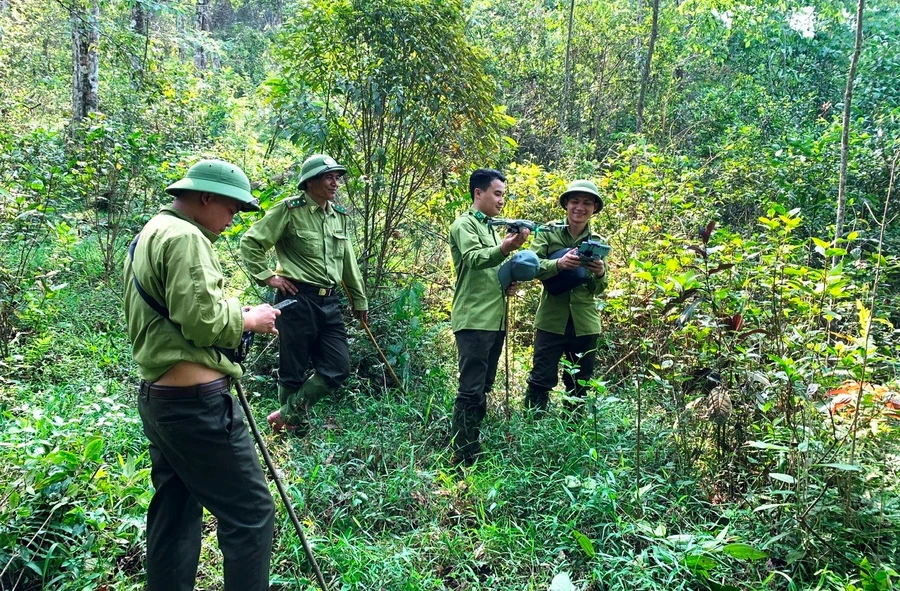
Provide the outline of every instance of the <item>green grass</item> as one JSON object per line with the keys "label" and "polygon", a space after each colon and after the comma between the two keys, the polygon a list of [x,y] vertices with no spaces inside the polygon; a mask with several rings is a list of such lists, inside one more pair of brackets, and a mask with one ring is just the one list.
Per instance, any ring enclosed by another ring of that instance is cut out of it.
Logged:
{"label": "green grass", "polygon": [[[843,589],[861,573],[848,559],[867,557],[879,564],[896,564],[898,553],[898,455],[873,443],[861,450],[880,468],[858,495],[856,529],[842,520],[841,498],[835,487],[821,489],[822,501],[805,516],[812,533],[777,509],[755,511],[760,505],[792,502],[790,494],[759,477],[760,467],[720,464],[713,453],[691,468],[680,467],[672,439],[672,418],[652,403],[642,423],[641,483],[636,482],[636,409],[631,390],[613,387],[596,402],[596,416],[587,408],[574,417],[557,409],[537,421],[519,408],[521,380],[528,365],[528,348],[515,351],[511,415],[507,421],[502,390],[492,394],[483,432],[485,455],[471,470],[450,467],[447,438],[455,386],[452,342],[445,328],[436,326],[403,336],[403,327],[387,332],[385,340],[399,356],[405,351],[406,394],[378,386],[383,377],[371,347],[356,330],[351,330],[353,358],[359,371],[338,397],[320,402],[312,412],[313,431],[304,439],[264,436],[333,590],[545,590],[556,575],[565,571],[579,590],[688,589]],[[9,588],[21,574],[25,589],[142,589],[145,513],[151,495],[148,458],[135,403],[135,376],[116,294],[102,286],[67,290],[24,317],[33,329],[16,346],[0,385],[0,552],[1,588]],[[314,578],[282,504],[279,500],[272,571],[275,589],[315,589]],[[276,349],[260,338],[251,373],[242,380],[258,421],[277,406],[272,375]],[[221,556],[216,548],[214,518],[208,516],[197,588],[221,589]],[[766,553],[764,558],[748,559],[741,544]]]}

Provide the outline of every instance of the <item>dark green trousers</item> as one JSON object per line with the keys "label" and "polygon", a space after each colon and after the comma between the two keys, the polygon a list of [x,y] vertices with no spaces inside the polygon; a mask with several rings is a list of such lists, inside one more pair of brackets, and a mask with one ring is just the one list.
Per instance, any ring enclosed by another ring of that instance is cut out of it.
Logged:
{"label": "dark green trousers", "polygon": [[549,401],[549,393],[558,383],[560,361],[563,356],[578,368],[574,375],[568,371],[563,371],[563,381],[568,391],[577,397],[584,397],[584,387],[577,382],[590,379],[595,365],[598,334],[576,336],[573,322],[570,315],[564,334],[560,335],[541,330],[536,331],[534,343],[533,366],[527,380],[528,387],[526,393],[525,406],[540,409],[547,408]]}
{"label": "dark green trousers", "polygon": [[147,591],[193,591],[201,547],[202,511],[204,507],[217,518],[217,538],[224,561],[224,590],[229,591],[267,591],[274,522],[274,503],[268,488],[239,403],[226,383],[214,389],[149,387],[144,383],[141,388],[138,407],[145,433],[150,442],[151,477],[155,492],[150,503],[147,520]]}
{"label": "dark green trousers", "polygon": [[487,394],[492,390],[504,341],[505,331],[472,330],[466,329],[455,332],[459,358],[459,384],[454,406],[451,427],[451,448],[461,457],[474,457],[480,450],[480,426],[486,414]]}
{"label": "dark green trousers", "polygon": [[[288,423],[299,424],[303,422],[306,410],[323,396],[333,393],[350,375],[349,349],[339,295],[319,296],[309,292],[304,284],[293,282],[301,291],[293,296],[276,295],[276,303],[288,298],[296,299],[297,303],[284,309],[275,324],[279,332],[279,398],[282,418]],[[307,372],[311,364],[314,371],[309,377]]]}

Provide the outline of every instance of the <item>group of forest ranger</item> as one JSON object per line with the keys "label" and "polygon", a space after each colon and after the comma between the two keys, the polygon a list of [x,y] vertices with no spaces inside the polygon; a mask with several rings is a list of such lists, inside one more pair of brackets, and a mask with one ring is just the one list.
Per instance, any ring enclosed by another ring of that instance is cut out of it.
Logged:
{"label": "group of forest ranger", "polygon": [[[201,160],[165,190],[175,198],[146,224],[131,246],[125,264],[125,312],[134,358],[141,375],[138,409],[149,444],[154,489],[147,520],[147,587],[149,591],[193,590],[200,554],[203,507],[216,517],[226,591],[267,590],[275,509],[241,411],[231,392],[232,382],[242,376],[242,367],[233,354],[245,332],[280,334],[278,395],[281,407],[266,418],[274,432],[307,432],[306,412],[317,400],[338,388],[350,373],[347,337],[340,308],[339,290],[343,284],[357,319],[367,322],[368,301],[352,245],[346,210],[333,203],[346,168],[321,153],[304,160],[299,183],[300,195],[279,201],[241,237],[241,256],[252,278],[276,290],[276,304],[289,299],[293,305],[280,310],[268,304],[246,307],[224,295],[224,277],[212,244],[240,211],[260,211],[247,177],[238,167],[220,160]],[[468,180],[472,205],[450,228],[451,255],[456,274],[451,323],[459,353],[459,383],[451,422],[452,463],[472,465],[480,452],[479,430],[486,411],[486,398],[494,383],[507,325],[506,297],[518,281],[537,279],[546,282],[537,313],[533,364],[524,404],[538,414],[547,407],[550,392],[557,384],[560,358],[564,355],[579,369],[564,376],[567,387],[578,397],[593,368],[600,317],[593,297],[607,286],[604,259],[579,257],[579,246],[593,237],[589,220],[604,204],[593,182],[573,181],[558,200],[567,215],[555,231],[537,232],[530,250],[519,252],[531,233],[528,227],[499,238],[492,225],[503,205],[507,179],[496,169],[477,169]],[[275,247],[277,267],[271,271],[265,254]]]}

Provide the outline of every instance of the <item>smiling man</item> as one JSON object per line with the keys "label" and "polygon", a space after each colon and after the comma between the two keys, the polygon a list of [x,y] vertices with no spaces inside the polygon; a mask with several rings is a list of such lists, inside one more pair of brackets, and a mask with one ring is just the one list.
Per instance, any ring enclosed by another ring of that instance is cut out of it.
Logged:
{"label": "smiling man", "polygon": [[451,256],[456,275],[456,282],[452,305],[451,324],[457,343],[459,359],[459,384],[452,417],[451,431],[452,463],[472,465],[480,451],[480,426],[486,413],[486,398],[494,383],[506,329],[505,294],[498,279],[498,269],[506,257],[524,244],[530,232],[508,233],[502,241],[488,224],[488,219],[500,215],[506,190],[505,175],[494,169],[478,169],[470,175],[469,188],[472,205],[467,212],[455,220],[450,229]]}
{"label": "smiling man", "polygon": [[595,297],[607,287],[606,264],[604,260],[593,261],[583,265],[577,253],[582,241],[601,238],[591,231],[590,218],[602,209],[603,202],[595,184],[588,180],[575,180],[559,198],[559,203],[566,211],[565,227],[557,231],[539,233],[530,248],[539,256],[541,268],[536,277],[541,281],[557,278],[566,284],[554,295],[545,282],[535,319],[536,333],[534,343],[533,367],[527,380],[528,386],[525,397],[525,405],[541,411],[548,407],[549,393],[558,383],[559,363],[563,355],[579,369],[573,375],[565,371],[563,378],[566,387],[575,397],[583,397],[584,389],[579,382],[590,378],[594,368],[596,345],[600,329],[600,319]]}
{"label": "smiling man", "polygon": [[[348,215],[342,207],[334,204],[341,178],[347,170],[326,154],[315,154],[306,159],[302,165],[299,186],[305,195],[285,199],[276,204],[246,232],[241,241],[241,254],[250,274],[259,282],[277,290],[276,302],[293,297],[298,303],[284,309],[277,322],[280,335],[278,392],[281,408],[269,415],[268,421],[274,432],[293,431],[302,434],[306,429],[306,411],[321,397],[336,390],[349,376],[350,368],[347,336],[340,307],[339,290],[343,281],[351,297],[355,314],[363,323],[367,321],[368,302],[351,241]],[[270,270],[265,253],[274,246],[277,257],[277,268]],[[310,363],[314,371],[307,379],[307,373]]]}

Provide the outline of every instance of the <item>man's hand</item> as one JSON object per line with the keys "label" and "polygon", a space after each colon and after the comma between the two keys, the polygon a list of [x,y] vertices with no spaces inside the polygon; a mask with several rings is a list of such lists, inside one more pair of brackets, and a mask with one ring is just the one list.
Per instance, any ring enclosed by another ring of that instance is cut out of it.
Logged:
{"label": "man's hand", "polygon": [[356,318],[364,325],[368,324],[368,310],[354,310],[353,313]]}
{"label": "man's hand", "polygon": [[518,233],[508,233],[501,243],[500,248],[502,253],[506,255],[522,247],[529,236],[531,232],[529,229],[524,229]]}
{"label": "man's hand", "polygon": [[602,259],[597,261],[586,264],[585,268],[596,276],[601,277],[605,275],[606,271],[606,267],[604,262]]}
{"label": "man's hand", "polygon": [[253,307],[243,307],[243,330],[247,330],[257,333],[268,333],[277,335],[278,331],[275,327],[275,319],[282,313],[268,304],[263,304]]}
{"label": "man's hand", "polygon": [[297,293],[297,289],[289,280],[277,275],[273,275],[273,276],[265,280],[266,285],[276,289],[284,295],[294,295]]}
{"label": "man's hand", "polygon": [[572,248],[563,256],[557,259],[557,270],[571,270],[579,267],[581,263],[577,252],[577,248]]}

